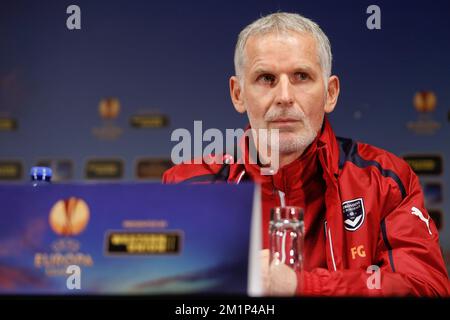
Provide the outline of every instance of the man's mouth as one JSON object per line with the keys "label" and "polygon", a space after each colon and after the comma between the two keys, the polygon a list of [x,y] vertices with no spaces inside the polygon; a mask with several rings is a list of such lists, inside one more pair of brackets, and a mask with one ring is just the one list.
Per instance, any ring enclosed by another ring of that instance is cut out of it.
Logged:
{"label": "man's mouth", "polygon": [[276,127],[289,127],[294,125],[301,121],[300,120],[291,118],[280,118],[270,121],[271,124]]}
{"label": "man's mouth", "polygon": [[273,120],[270,122],[277,123],[290,123],[297,122],[300,120],[289,118],[280,118]]}

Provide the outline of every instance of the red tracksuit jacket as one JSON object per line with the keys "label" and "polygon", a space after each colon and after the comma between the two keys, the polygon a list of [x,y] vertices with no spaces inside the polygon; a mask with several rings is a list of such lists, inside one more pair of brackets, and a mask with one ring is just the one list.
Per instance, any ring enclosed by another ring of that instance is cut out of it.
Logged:
{"label": "red tracksuit jacket", "polygon": [[[347,139],[336,137],[326,117],[322,130],[316,141],[317,145],[316,152],[325,186],[325,214],[324,233],[326,238],[325,251],[326,268],[315,268],[309,271],[304,271],[300,278],[297,293],[310,296],[321,295],[354,296],[392,296],[396,295],[433,296],[450,296],[450,287],[447,273],[439,245],[438,230],[425,209],[422,191],[417,177],[406,162],[392,154],[372,146]],[[245,165],[237,162],[229,164],[180,164],[166,171],[163,177],[163,183],[198,182],[209,183],[224,181],[231,183],[239,183],[247,178],[260,182],[258,178],[249,175]],[[280,205],[280,199],[277,199],[267,183],[262,183],[263,217],[267,217],[269,208]],[[367,268],[374,265],[379,266],[381,285],[377,286],[374,276]],[[312,253],[325,254],[312,250],[308,250]],[[294,183],[290,189],[296,189]],[[267,221],[262,225],[267,228]]]}

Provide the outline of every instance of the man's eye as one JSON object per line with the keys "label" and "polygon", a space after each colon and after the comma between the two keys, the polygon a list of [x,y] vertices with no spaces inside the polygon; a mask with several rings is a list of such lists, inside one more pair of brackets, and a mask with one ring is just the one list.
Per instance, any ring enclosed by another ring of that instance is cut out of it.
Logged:
{"label": "man's eye", "polygon": [[308,74],[304,72],[300,72],[296,73],[296,78],[302,81],[308,80],[310,78]]}
{"label": "man's eye", "polygon": [[272,75],[268,74],[263,74],[265,75],[261,75],[258,79],[258,81],[262,81],[261,82],[266,84],[270,84],[274,83],[275,79],[276,78]]}

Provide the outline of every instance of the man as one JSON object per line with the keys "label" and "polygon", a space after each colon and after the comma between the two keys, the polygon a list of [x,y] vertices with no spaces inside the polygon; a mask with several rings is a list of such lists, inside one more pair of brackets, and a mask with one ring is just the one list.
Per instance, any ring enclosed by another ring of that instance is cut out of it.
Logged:
{"label": "man", "polygon": [[[403,160],[383,150],[347,139],[336,138],[325,114],[332,112],[336,105],[340,89],[338,76],[331,75],[331,49],[328,39],[316,23],[297,14],[275,13],[253,22],[240,33],[235,52],[235,65],[236,75],[230,78],[231,99],[237,112],[247,114],[252,129],[279,130],[279,143],[276,147],[267,142],[270,150],[279,150],[279,170],[273,175],[261,175],[261,163],[251,164],[247,156],[243,164],[234,161],[218,164],[178,165],[165,172],[163,179],[164,183],[226,181],[230,183],[238,183],[246,179],[261,183],[262,194],[263,248],[262,255],[264,287],[267,294],[386,296],[396,295],[445,296],[449,295],[449,281],[439,246],[437,229],[424,207],[423,197],[417,177]],[[267,232],[271,207],[287,205],[303,207],[305,212],[304,271],[297,274],[286,266],[268,266],[268,251],[269,241]],[[367,268],[378,268],[381,282],[369,286]],[[260,138],[257,133],[241,146],[247,152],[250,144],[258,145]],[[268,154],[257,146],[259,158],[267,159]]]}

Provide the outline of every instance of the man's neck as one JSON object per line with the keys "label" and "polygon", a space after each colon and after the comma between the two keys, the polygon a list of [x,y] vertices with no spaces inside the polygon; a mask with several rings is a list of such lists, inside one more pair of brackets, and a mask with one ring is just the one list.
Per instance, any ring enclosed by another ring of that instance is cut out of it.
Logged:
{"label": "man's neck", "polygon": [[300,150],[302,151],[291,152],[293,153],[282,154],[280,153],[279,163],[279,167],[281,168],[291,163],[297,159],[303,154],[304,150]]}
{"label": "man's neck", "polygon": [[302,149],[294,152],[288,153],[279,153],[278,160],[274,163],[270,163],[272,162],[267,159],[272,159],[266,155],[268,154],[262,154],[262,153],[258,151],[259,156],[259,160],[264,159],[266,160],[262,163],[270,164],[267,166],[272,167],[272,168],[277,170],[291,163],[297,159],[303,154],[306,149]]}

